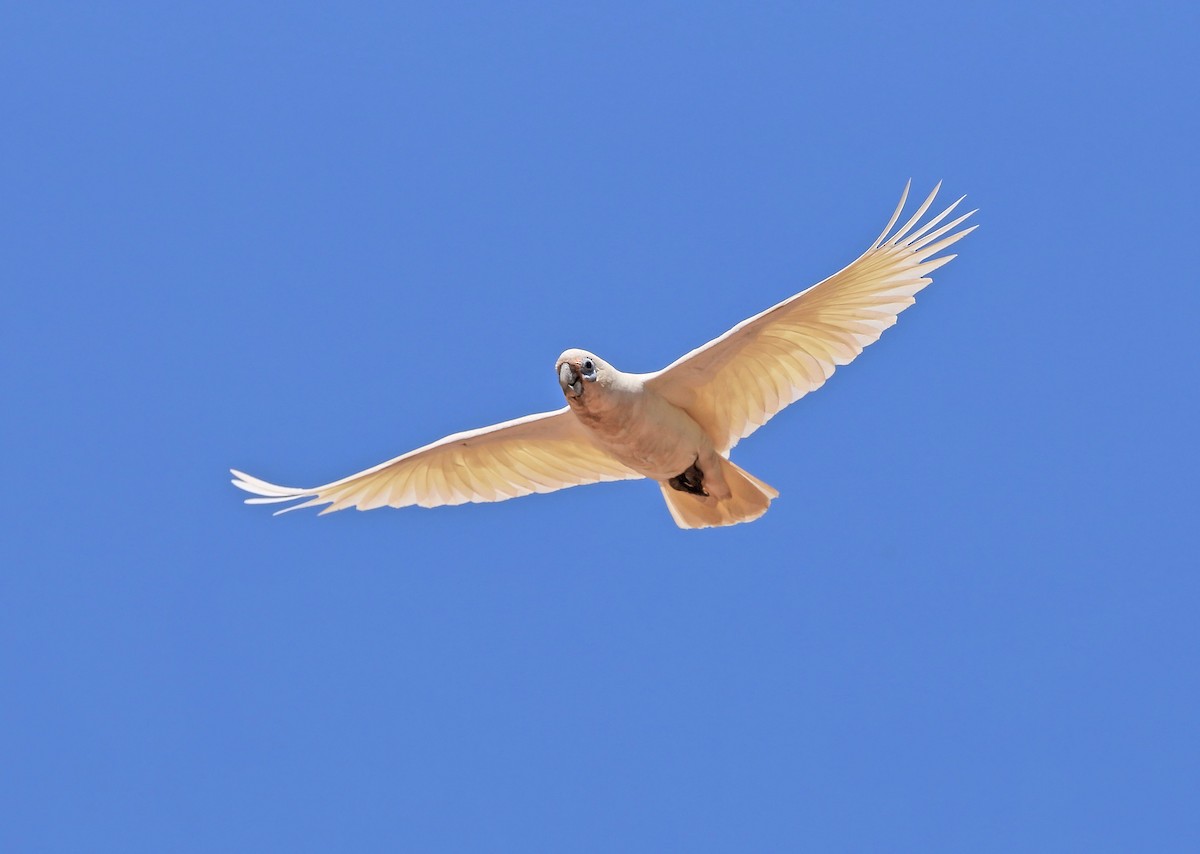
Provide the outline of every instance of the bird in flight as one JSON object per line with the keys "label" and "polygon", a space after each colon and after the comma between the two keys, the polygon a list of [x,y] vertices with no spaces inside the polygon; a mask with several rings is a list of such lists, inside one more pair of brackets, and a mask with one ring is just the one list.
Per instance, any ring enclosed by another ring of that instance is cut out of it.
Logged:
{"label": "bird in flight", "polygon": [[978,227],[958,228],[975,210],[939,226],[963,199],[922,223],[940,188],[940,182],[909,219],[893,232],[904,209],[909,185],[879,238],[854,262],[829,278],[748,319],[655,373],[624,373],[590,352],[570,348],[556,360],[556,373],[567,403],[565,407],[450,436],[329,484],[308,488],[282,487],[231,469],[234,485],[254,495],[246,504],[294,503],[277,512],[327,504],[321,514],[338,510],[490,502],[596,482],[648,478],[658,482],[672,518],[681,529],[723,526],[754,520],[765,513],[778,491],[729,460],[730,449],[788,405],[824,384],[838,366],[847,364],[887,329],[930,281],[929,274],[957,256],[938,254]]}

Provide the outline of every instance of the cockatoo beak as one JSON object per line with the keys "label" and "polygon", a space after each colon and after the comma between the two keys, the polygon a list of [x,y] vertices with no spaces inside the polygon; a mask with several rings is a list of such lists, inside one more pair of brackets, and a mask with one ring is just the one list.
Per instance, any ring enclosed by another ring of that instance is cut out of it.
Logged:
{"label": "cockatoo beak", "polygon": [[583,390],[581,378],[570,363],[565,362],[560,366],[559,373],[560,384],[565,394],[572,397],[577,397],[581,395]]}

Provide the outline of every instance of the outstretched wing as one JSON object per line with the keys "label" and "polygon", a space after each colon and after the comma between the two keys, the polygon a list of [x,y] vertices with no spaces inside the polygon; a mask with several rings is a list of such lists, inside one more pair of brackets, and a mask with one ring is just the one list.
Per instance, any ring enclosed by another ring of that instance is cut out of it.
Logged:
{"label": "outstretched wing", "polygon": [[364,510],[385,506],[400,507],[417,504],[424,507],[504,500],[537,492],[550,492],[576,485],[641,477],[592,443],[583,427],[567,407],[554,412],[536,414],[476,430],[455,434],[359,473],[325,485],[306,489],[278,486],[231,469],[234,485],[257,496],[246,500],[250,504],[269,504],[308,499],[278,512],[325,504],[322,514],[351,507]]}
{"label": "outstretched wing", "polygon": [[689,413],[709,434],[720,451],[725,452],[792,402],[820,387],[839,365],[847,364],[897,320],[897,315],[914,302],[914,295],[932,281],[927,275],[956,256],[933,257],[976,228],[956,229],[974,210],[934,230],[963,199],[917,228],[941,186],[940,181],[928,198],[902,227],[891,233],[907,201],[909,185],[882,234],[863,255],[835,275],[741,323],[718,338],[698,348],[647,379],[647,386]]}

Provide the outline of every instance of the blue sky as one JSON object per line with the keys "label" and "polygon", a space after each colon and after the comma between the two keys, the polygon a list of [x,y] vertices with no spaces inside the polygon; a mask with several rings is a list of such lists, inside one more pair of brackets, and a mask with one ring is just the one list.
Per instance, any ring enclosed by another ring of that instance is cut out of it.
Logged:
{"label": "blue sky", "polygon": [[[4,536],[0,542],[0,846],[5,851],[640,850],[1196,851],[1200,843],[1196,402],[1198,107],[1194,82],[1198,13],[1187,3],[1062,6],[1017,2],[987,9],[955,4],[599,4],[588,11],[561,4],[9,4],[0,14],[3,283]],[[287,483],[322,483],[456,431],[562,405],[553,360],[567,346],[587,347],[626,370],[652,370],[849,262],[878,234],[908,177],[918,193],[943,178],[948,199],[967,192],[981,227],[881,343],[739,446],[733,458],[783,493],[761,521],[720,531],[678,531],[652,483],[607,484],[487,506],[273,518],[228,485],[228,466]]]}

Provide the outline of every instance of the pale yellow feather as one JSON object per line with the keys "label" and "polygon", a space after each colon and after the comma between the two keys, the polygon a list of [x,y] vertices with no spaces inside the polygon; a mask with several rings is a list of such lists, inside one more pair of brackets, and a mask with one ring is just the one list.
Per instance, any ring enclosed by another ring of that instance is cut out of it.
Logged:
{"label": "pale yellow feather", "polygon": [[928,275],[956,256],[936,256],[975,228],[957,229],[973,211],[937,227],[959,204],[961,198],[913,232],[931,206],[941,183],[898,230],[892,230],[902,213],[908,194],[908,186],[882,234],[863,255],[835,275],[751,318],[647,378],[646,385],[689,413],[707,432],[721,452],[726,452],[789,404],[822,386],[838,366],[849,363],[896,321],[896,315],[915,302],[914,295],[932,282]]}
{"label": "pale yellow feather", "polygon": [[565,409],[524,417],[479,430],[456,434],[341,480],[308,489],[275,485],[232,469],[234,485],[254,495],[246,503],[278,503],[303,500],[278,512],[325,504],[322,514],[353,507],[363,510],[385,506],[400,507],[416,504],[423,507],[503,500],[536,492],[542,493],[583,484],[640,477],[594,444],[573,414]]}

